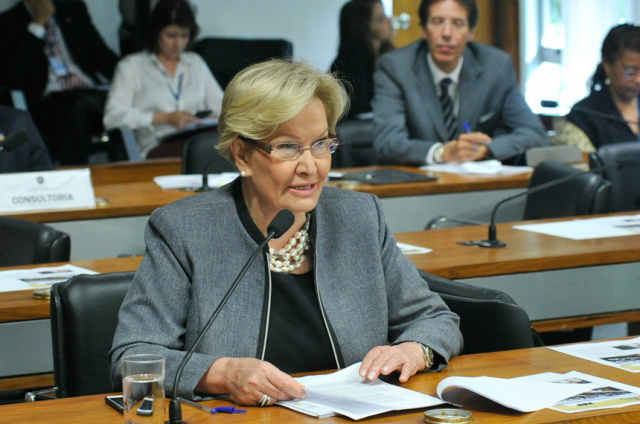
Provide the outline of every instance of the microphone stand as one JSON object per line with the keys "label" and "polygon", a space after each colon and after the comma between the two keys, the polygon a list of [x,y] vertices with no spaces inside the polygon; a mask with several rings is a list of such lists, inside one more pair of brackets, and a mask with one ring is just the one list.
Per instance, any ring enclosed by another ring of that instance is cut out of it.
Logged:
{"label": "microphone stand", "polygon": [[498,202],[494,207],[491,214],[490,224],[488,230],[488,238],[484,240],[460,242],[463,245],[477,245],[484,248],[501,248],[506,246],[506,244],[497,238],[496,215],[500,206],[514,199],[536,193],[578,178],[591,172],[595,172],[601,175],[605,169],[613,167],[620,167],[622,163],[617,163],[610,166],[604,167],[598,165],[596,169],[592,169],[575,174],[566,176],[558,179],[553,180],[508,197]]}
{"label": "microphone stand", "polygon": [[207,163],[204,170],[202,174],[202,183],[201,187],[195,190],[195,192],[206,192],[214,190],[208,185],[208,176],[211,166],[217,161],[214,159]]}
{"label": "microphone stand", "polygon": [[186,422],[182,421],[182,411],[178,393],[179,382],[188,361],[192,356],[224,306],[234,291],[251,264],[271,239],[278,238],[290,228],[294,221],[294,217],[292,212],[286,209],[280,211],[271,222],[268,228],[268,233],[266,238],[253,253],[249,260],[246,263],[237,277],[228,290],[211,316],[198,337],[181,362],[176,373],[173,386],[173,397],[169,406],[169,420],[164,424],[189,424]]}

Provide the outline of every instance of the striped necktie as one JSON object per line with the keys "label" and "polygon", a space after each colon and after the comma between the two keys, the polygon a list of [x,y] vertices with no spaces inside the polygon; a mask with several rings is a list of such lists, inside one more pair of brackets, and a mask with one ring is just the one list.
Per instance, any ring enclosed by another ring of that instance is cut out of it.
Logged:
{"label": "striped necktie", "polygon": [[53,71],[60,85],[63,89],[82,88],[90,87],[90,85],[79,76],[70,71],[65,51],[63,50],[60,38],[59,30],[56,25],[51,21],[45,25],[46,33],[45,53],[48,58],[55,57],[59,60],[66,70],[66,74],[61,75]]}
{"label": "striped necktie", "polygon": [[457,120],[454,114],[453,103],[448,90],[449,86],[453,81],[449,78],[444,78],[439,84],[441,92],[439,100],[440,99],[444,120],[447,138],[444,142],[447,142],[455,139],[456,134]]}

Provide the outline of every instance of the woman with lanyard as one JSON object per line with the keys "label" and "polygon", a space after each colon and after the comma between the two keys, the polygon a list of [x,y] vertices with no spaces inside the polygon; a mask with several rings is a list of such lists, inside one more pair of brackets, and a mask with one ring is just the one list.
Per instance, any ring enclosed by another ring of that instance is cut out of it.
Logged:
{"label": "woman with lanyard", "polygon": [[143,157],[181,156],[181,145],[160,144],[162,138],[199,121],[203,111],[215,117],[220,113],[223,91],[200,56],[192,52],[185,52],[186,46],[196,37],[198,29],[191,7],[185,0],[161,0],[154,8],[150,17],[146,51],[129,55],[119,62],[112,83],[105,110],[104,125],[107,130],[122,127],[135,129],[138,146]]}
{"label": "woman with lanyard", "polygon": [[561,142],[578,145],[583,151],[593,151],[606,144],[639,140],[640,104],[639,100],[640,90],[640,27],[632,24],[621,24],[612,28],[605,38],[601,49],[602,61],[598,66],[592,79],[590,95],[573,106],[567,118],[568,124],[558,132],[557,139]]}

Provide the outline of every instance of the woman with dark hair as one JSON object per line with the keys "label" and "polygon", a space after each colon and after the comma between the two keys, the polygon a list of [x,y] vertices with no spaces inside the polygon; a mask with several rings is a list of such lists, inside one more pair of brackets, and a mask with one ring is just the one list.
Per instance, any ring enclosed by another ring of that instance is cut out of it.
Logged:
{"label": "woman with dark hair", "polygon": [[331,72],[337,73],[340,78],[347,82],[350,87],[351,108],[348,116],[355,119],[372,111],[370,102],[373,96],[373,75],[378,57],[382,54],[392,50],[391,38],[393,34],[390,18],[386,16],[380,0],[351,0],[344,5],[340,14],[340,43],[338,55],[331,66]]}
{"label": "woman with dark hair", "polygon": [[184,0],[160,0],[153,10],[149,21],[146,51],[129,55],[119,62],[112,83],[105,110],[104,123],[106,130],[121,127],[127,127],[135,130],[139,149],[143,157],[181,154],[181,145],[176,145],[174,151],[169,154],[159,154],[157,149],[149,155],[150,151],[158,146],[161,138],[200,120],[194,115],[200,111],[207,111],[216,116],[220,113],[223,91],[215,80],[206,64],[198,54],[184,51],[199,31],[190,4]]}
{"label": "woman with dark hair", "polygon": [[612,28],[605,38],[601,50],[602,60],[592,78],[590,95],[573,106],[567,118],[570,126],[574,124],[574,137],[569,142],[577,145],[585,151],[592,151],[606,144],[639,140],[640,103],[638,99],[640,92],[640,27],[632,24],[621,24]]}

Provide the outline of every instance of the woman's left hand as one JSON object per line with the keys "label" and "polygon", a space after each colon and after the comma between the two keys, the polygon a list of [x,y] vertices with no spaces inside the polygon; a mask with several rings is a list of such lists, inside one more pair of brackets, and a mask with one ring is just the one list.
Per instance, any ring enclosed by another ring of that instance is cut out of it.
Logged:
{"label": "woman's left hand", "polygon": [[359,375],[370,380],[375,380],[381,375],[387,375],[395,371],[400,371],[399,381],[403,383],[409,380],[409,378],[425,367],[424,359],[421,346],[413,342],[406,342],[396,345],[377,346],[370,350],[365,357],[359,370]]}

